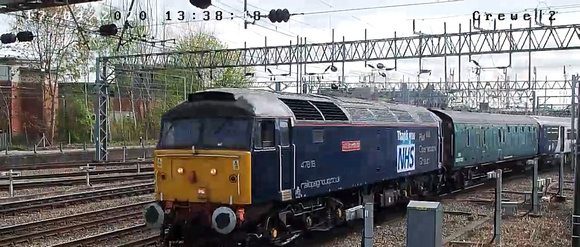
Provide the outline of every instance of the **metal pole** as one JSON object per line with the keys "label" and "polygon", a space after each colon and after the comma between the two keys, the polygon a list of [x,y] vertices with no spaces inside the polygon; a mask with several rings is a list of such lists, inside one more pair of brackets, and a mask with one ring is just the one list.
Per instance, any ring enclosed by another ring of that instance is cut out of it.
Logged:
{"label": "metal pole", "polygon": [[90,186],[90,170],[89,166],[90,167],[88,163],[86,166],[86,185],[89,186]]}
{"label": "metal pole", "polygon": [[495,204],[495,209],[494,230],[494,234],[496,246],[501,246],[501,227],[502,205],[502,170],[497,168],[496,173],[496,183]]}
{"label": "metal pole", "polygon": [[532,214],[537,214],[538,212],[538,187],[537,189],[538,183],[538,158],[534,158],[533,163],[533,168],[532,187],[532,193],[531,197],[532,205]]}
{"label": "metal pole", "polygon": [[9,171],[9,197],[14,197],[14,190],[13,175],[13,171],[11,168]]}
{"label": "metal pole", "polygon": [[559,173],[558,184],[559,187],[558,192],[558,196],[560,199],[564,198],[563,192],[564,184],[564,168],[565,156],[563,153],[560,157]]}
{"label": "metal pole", "polygon": [[126,162],[127,152],[127,148],[125,144],[122,149],[123,149],[123,153],[122,162]]}
{"label": "metal pole", "polygon": [[137,174],[140,174],[141,170],[141,168],[140,163],[137,163]]}
{"label": "metal pole", "polygon": [[[574,209],[572,217],[572,247],[580,247],[580,201],[579,203],[580,197],[580,181],[578,180],[580,176],[580,169],[578,169],[578,164],[580,160],[578,156],[578,149],[580,145],[580,134],[576,132],[576,139],[574,152],[575,154],[575,167],[574,190]],[[573,85],[578,85],[579,76],[574,74],[572,77]],[[576,129],[579,130],[580,128],[580,121],[576,121]],[[574,86],[573,91],[577,90]]]}
{"label": "metal pole", "polygon": [[183,82],[184,94],[183,98],[184,96],[184,102],[186,102],[188,98],[187,93],[187,84],[186,77],[183,77]]}
{"label": "metal pole", "polygon": [[[575,137],[576,135],[576,126],[575,122],[576,116],[576,94],[577,80],[574,80],[574,78],[572,78],[571,85],[572,96],[571,103],[571,138]],[[572,155],[570,155],[570,166],[573,167],[575,166],[576,154],[576,146],[572,145],[571,149]]]}
{"label": "metal pole", "polygon": [[[6,147],[5,148],[5,155],[9,155],[8,154],[9,147],[8,136],[11,135],[11,131],[9,130],[6,134],[5,132],[4,139]],[[9,122],[11,121],[10,119]]]}
{"label": "metal pole", "polygon": [[147,154],[146,153],[144,142],[142,138],[140,138],[141,146],[143,157],[143,159],[146,159]]}
{"label": "metal pole", "polygon": [[246,17],[248,12],[247,7],[247,0],[244,0],[243,5],[244,3],[244,29],[247,29],[248,23],[247,19]]}
{"label": "metal pole", "polygon": [[367,202],[365,203],[364,212],[364,232],[363,236],[364,240],[363,243],[363,247],[372,247],[373,245],[373,239],[374,231],[373,233],[374,223],[374,213],[373,215],[374,207],[374,203],[372,202]]}

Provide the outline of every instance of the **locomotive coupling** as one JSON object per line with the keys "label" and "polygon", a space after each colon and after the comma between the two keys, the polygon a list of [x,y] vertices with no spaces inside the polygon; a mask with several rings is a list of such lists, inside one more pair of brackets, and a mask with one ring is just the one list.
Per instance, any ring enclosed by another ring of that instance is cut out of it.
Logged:
{"label": "locomotive coupling", "polygon": [[159,229],[161,228],[164,221],[165,215],[165,213],[163,209],[160,204],[160,203],[156,202],[151,204],[145,209],[144,214],[144,219],[145,217],[147,227],[151,229]]}

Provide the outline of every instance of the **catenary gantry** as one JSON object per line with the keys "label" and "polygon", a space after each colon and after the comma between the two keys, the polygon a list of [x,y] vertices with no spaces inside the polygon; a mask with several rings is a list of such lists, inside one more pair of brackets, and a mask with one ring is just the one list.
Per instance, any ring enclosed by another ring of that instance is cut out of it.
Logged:
{"label": "catenary gantry", "polygon": [[310,44],[233,49],[164,53],[142,54],[125,56],[101,57],[97,59],[97,76],[96,117],[95,128],[96,160],[108,160],[108,141],[109,137],[108,122],[108,104],[110,79],[106,76],[109,68],[119,64],[144,68],[190,68],[194,69],[277,65],[306,64],[384,60],[491,54],[564,50],[580,49],[580,24],[509,29],[474,31],[438,34],[425,34],[417,36],[397,37],[382,39],[376,39]]}

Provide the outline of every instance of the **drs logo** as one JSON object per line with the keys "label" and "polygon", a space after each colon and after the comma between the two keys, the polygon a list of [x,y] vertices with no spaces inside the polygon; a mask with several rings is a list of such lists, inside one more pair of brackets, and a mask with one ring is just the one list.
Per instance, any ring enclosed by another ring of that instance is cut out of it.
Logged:
{"label": "drs logo", "polygon": [[411,171],[415,170],[415,144],[405,144],[401,145],[397,145],[397,173],[399,173]]}

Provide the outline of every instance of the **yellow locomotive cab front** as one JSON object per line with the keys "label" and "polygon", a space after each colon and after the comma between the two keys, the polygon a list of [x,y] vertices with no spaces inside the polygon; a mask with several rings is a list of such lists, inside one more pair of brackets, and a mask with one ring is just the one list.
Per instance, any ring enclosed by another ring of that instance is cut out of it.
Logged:
{"label": "yellow locomotive cab front", "polygon": [[192,150],[155,150],[155,174],[156,184],[155,193],[157,201],[223,204],[231,204],[240,205],[251,204],[251,152],[244,151],[222,150]]}

